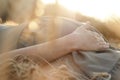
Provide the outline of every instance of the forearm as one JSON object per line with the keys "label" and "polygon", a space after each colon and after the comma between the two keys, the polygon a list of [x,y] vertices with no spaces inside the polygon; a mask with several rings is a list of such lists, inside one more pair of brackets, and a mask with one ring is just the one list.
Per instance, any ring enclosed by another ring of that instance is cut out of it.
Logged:
{"label": "forearm", "polygon": [[41,44],[39,44],[37,45],[24,48],[23,48],[6,53],[9,55],[10,54],[11,56],[11,54],[15,56],[15,55],[20,54],[29,56],[33,57],[31,56],[42,57],[45,59],[49,61],[51,61],[67,54],[72,51],[72,45],[73,45],[70,39],[70,36],[67,35],[67,36],[57,39],[51,42],[48,41],[48,42]]}
{"label": "forearm", "polygon": [[51,61],[56,59],[67,54],[72,51],[73,42],[72,44],[71,40],[69,40],[70,38],[68,37],[71,37],[67,35],[67,36],[57,39],[51,42],[47,42],[40,45],[37,45],[36,47],[37,55],[39,55],[45,58],[46,60]]}

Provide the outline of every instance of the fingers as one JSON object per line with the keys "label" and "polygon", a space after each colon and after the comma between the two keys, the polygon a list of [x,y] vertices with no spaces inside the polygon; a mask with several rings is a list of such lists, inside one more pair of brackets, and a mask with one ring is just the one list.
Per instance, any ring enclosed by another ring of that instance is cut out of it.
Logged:
{"label": "fingers", "polygon": [[81,26],[89,30],[94,30],[94,27],[90,25],[90,22],[87,22],[85,23]]}
{"label": "fingers", "polygon": [[97,50],[104,50],[109,48],[109,44],[108,43],[104,43],[106,44],[99,45],[99,49]]}
{"label": "fingers", "polygon": [[104,41],[105,43],[105,40],[102,35],[101,35],[98,33],[94,32],[90,32],[93,37],[99,41]]}
{"label": "fingers", "polygon": [[108,49],[109,47],[109,43],[105,42],[104,39],[100,38],[98,42],[98,48],[103,49]]}
{"label": "fingers", "polygon": [[81,26],[81,27],[85,27],[84,28],[93,32],[96,32],[100,34],[101,36],[101,34],[96,28],[91,25],[89,21],[88,21]]}
{"label": "fingers", "polygon": [[95,46],[99,49],[97,50],[102,50],[110,48],[109,47],[109,43],[106,42],[103,37],[97,34],[98,33],[93,33],[93,37],[96,37],[94,39],[98,40],[96,41],[97,45]]}
{"label": "fingers", "polygon": [[92,26],[91,26],[89,21],[85,23],[82,24],[84,25],[82,25],[75,30],[78,31],[82,29],[84,29],[95,32],[99,32]]}

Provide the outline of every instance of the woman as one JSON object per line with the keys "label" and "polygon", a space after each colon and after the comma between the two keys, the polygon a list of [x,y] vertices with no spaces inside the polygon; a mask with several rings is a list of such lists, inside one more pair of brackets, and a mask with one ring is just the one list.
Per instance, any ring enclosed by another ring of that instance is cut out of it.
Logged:
{"label": "woman", "polygon": [[[62,75],[62,77],[66,75],[69,76],[73,76],[69,78],[72,79],[79,79],[77,80],[85,79],[83,80],[91,79],[91,75],[95,72],[107,72],[113,75],[112,78],[115,80],[119,80],[119,76],[116,75],[119,73],[119,70],[116,71],[116,70],[118,66],[119,54],[120,53],[115,50],[109,48],[109,44],[108,43],[104,41],[101,34],[96,32],[96,31],[90,24],[86,23],[87,24],[79,23],[79,22],[64,18],[57,18],[56,21],[56,27],[58,34],[56,37],[58,39],[54,39],[51,41],[46,41],[49,40],[45,38],[48,36],[43,37],[39,36],[42,34],[46,35],[49,25],[45,25],[50,22],[52,18],[50,17],[42,17],[39,26],[45,26],[41,28],[34,31],[34,32],[29,30],[27,26],[27,24],[20,25],[18,28],[14,27],[8,28],[4,27],[0,27],[1,29],[0,31],[2,35],[1,41],[2,41],[1,46],[0,65],[1,67],[0,72],[4,72],[0,74],[0,76],[1,80],[10,80],[8,79],[15,80],[22,80],[26,79],[31,80],[29,79],[38,80],[42,78],[46,80],[46,76],[50,78],[52,76],[51,80],[55,77],[55,80],[56,80],[55,74],[59,73],[60,75],[61,70],[69,72],[64,75]],[[65,66],[61,68],[58,67],[62,65],[66,65]],[[11,38],[9,40],[7,39],[10,34]],[[47,73],[49,72],[50,73],[52,70],[53,72],[51,75]],[[7,45],[10,47],[6,47],[6,44],[6,43],[11,45]],[[36,74],[37,74],[39,78],[35,79],[36,78]],[[57,73],[54,73],[54,69],[56,70]],[[50,64],[51,62],[52,66],[50,67],[49,68]],[[32,75],[26,77],[25,75]],[[16,48],[22,48],[20,49],[15,50],[17,49]],[[23,66],[27,64],[29,65],[27,66]],[[57,79],[60,79],[58,77],[57,75]],[[38,73],[39,72],[40,72],[39,76]],[[40,43],[42,44],[37,44]],[[32,45],[34,46],[29,46]],[[37,73],[36,70],[38,71]],[[40,74],[42,73],[43,75]],[[66,79],[69,77],[65,78]]]}

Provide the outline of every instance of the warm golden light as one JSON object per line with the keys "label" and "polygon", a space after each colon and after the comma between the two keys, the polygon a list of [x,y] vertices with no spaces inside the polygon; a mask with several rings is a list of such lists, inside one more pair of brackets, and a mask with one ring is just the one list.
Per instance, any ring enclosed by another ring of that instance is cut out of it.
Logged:
{"label": "warm golden light", "polygon": [[[99,19],[104,20],[110,16],[113,15],[120,15],[120,10],[118,8],[120,7],[119,2],[120,4],[120,0],[58,0],[59,4],[63,5],[65,7],[70,10],[75,11],[81,12],[82,13],[88,16],[94,17]],[[53,3],[56,1],[54,0],[42,0],[46,3]]]}
{"label": "warm golden light", "polygon": [[12,21],[7,21],[3,24],[7,25],[12,26],[17,26],[18,24]]}
{"label": "warm golden light", "polygon": [[99,0],[95,1],[97,0],[71,0],[70,3],[71,4],[65,4],[69,1],[67,0],[60,0],[60,2],[59,0],[60,4],[65,6],[65,7],[74,11],[78,11],[86,15],[101,19],[103,19],[109,15],[111,15],[108,13],[111,13],[109,9],[109,6],[106,6],[103,2],[102,0],[97,1]]}
{"label": "warm golden light", "polygon": [[32,31],[38,30],[38,28],[39,28],[37,23],[35,21],[31,21],[29,25],[29,29]]}
{"label": "warm golden light", "polygon": [[42,0],[42,2],[46,4],[50,3],[54,3],[56,1],[54,0]]}

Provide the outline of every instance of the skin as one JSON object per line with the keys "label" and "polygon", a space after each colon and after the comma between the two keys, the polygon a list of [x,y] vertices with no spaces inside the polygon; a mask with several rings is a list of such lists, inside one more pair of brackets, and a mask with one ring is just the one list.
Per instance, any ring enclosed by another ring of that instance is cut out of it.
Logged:
{"label": "skin", "polygon": [[[1,54],[0,55],[0,64],[1,62],[0,66],[1,66],[0,70],[1,72],[5,72],[7,74],[1,73],[0,75],[2,80],[7,80],[12,79],[5,76],[10,76],[8,75],[12,73],[8,72],[13,70],[10,68],[11,63],[15,64],[14,63],[15,58],[21,56],[19,55],[23,55],[24,57],[28,56],[31,61],[37,61],[38,64],[46,63],[44,61],[46,60],[49,64],[49,61],[51,65],[56,66],[56,63],[53,63],[56,61],[57,57],[58,59],[63,56],[66,55],[75,50],[102,50],[108,48],[109,46],[99,34],[93,31],[94,30],[89,24],[85,24],[81,26],[77,28],[78,27],[71,28],[73,27],[67,29],[63,28],[66,30],[65,33],[62,33],[63,36],[59,38],[52,41],[47,41],[43,43],[32,46],[27,47],[19,49],[13,50],[13,51]],[[32,74],[27,76],[31,79],[27,78],[28,80],[33,79],[35,78],[36,80],[39,79],[44,79],[45,77],[45,80],[54,80],[54,77],[56,79],[55,75],[54,74],[46,79],[46,75],[52,70],[54,69],[49,65],[43,66],[43,68],[40,64],[38,69],[34,68],[38,71],[40,70],[45,73],[41,75],[41,73],[30,73]],[[19,80],[22,76],[20,77],[15,77],[18,78],[14,80]],[[54,41],[54,45],[52,47],[51,45]],[[62,75],[58,73],[54,73],[57,75]],[[33,66],[29,66],[28,68],[32,67]],[[26,60],[23,62],[26,63]],[[60,65],[62,64],[60,63],[59,63]],[[32,65],[34,64],[33,62]],[[26,73],[25,76],[27,73],[26,71]],[[34,72],[36,72],[35,70]],[[13,78],[15,78],[14,76]],[[57,79],[59,79],[58,77]],[[69,34],[66,34],[67,33]],[[32,60],[31,59],[32,57]]]}
{"label": "skin", "polygon": [[75,42],[79,42],[75,45],[78,46],[74,49],[81,50],[100,50],[105,49],[109,47],[109,44],[105,42],[105,41],[101,35],[97,33],[93,27],[88,23],[85,24],[81,26],[81,27],[76,29],[73,33],[74,37],[73,35],[74,39],[73,37],[74,41],[75,44]]}
{"label": "skin", "polygon": [[[101,50],[105,49],[109,47],[109,44],[105,42],[103,38],[97,33],[93,31],[91,31],[92,27],[88,23],[86,24],[85,24],[80,27],[79,27],[76,29],[71,33],[60,38],[53,40],[52,42],[55,42],[55,44],[51,47],[51,41],[49,41],[41,44],[37,44],[37,45],[24,48],[19,49],[9,52],[7,52],[8,57],[10,54],[11,56],[21,54],[29,56],[32,55],[42,57],[48,61],[52,61],[56,59],[65,55],[66,55],[74,50]],[[2,54],[1,56],[0,54],[0,59],[3,59],[6,54]]]}

